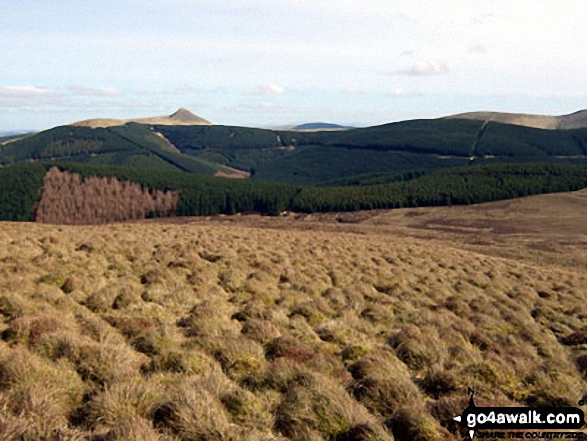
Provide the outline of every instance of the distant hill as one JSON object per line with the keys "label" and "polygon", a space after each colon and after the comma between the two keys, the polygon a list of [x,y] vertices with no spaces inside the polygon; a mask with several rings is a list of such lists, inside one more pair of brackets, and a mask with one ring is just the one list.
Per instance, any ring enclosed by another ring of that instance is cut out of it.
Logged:
{"label": "distant hill", "polygon": [[17,131],[13,132],[5,132],[1,134],[0,135],[0,145],[3,145],[17,140],[23,138],[27,136],[31,136],[35,132],[24,132]]}
{"label": "distant hill", "polygon": [[348,126],[343,126],[336,124],[327,123],[319,122],[314,123],[308,123],[294,126],[292,130],[301,131],[307,131],[330,130],[347,130],[355,128]]}
{"label": "distant hill", "polygon": [[574,129],[587,127],[587,110],[583,110],[567,115],[556,116],[493,112],[471,112],[448,116],[444,119],[465,119],[498,122],[509,124],[549,130],[562,129]]}
{"label": "distant hill", "polygon": [[277,182],[300,185],[330,185],[343,182],[355,183],[384,182],[395,179],[390,174],[464,166],[473,163],[587,163],[587,129],[547,130],[472,119],[439,119],[406,121],[350,130],[273,130],[231,126],[190,124],[196,117],[183,109],[163,119],[164,124],[157,124],[155,119],[149,119],[149,124],[133,122],[111,127],[64,126],[51,129],[0,146],[0,164],[5,165],[26,161],[62,161],[114,166],[144,167],[220,176],[249,177],[253,180]]}
{"label": "distant hill", "polygon": [[167,144],[166,140],[162,138],[147,125],[134,123],[128,123],[122,126],[113,126],[105,128],[93,128],[81,126],[59,126],[0,146],[0,164],[10,164],[27,161],[44,161],[53,160],[110,165],[120,165],[158,169],[174,169],[193,173],[212,174],[216,173],[220,167],[171,150]]}
{"label": "distant hill", "polygon": [[180,108],[175,112],[170,115],[126,120],[114,119],[91,119],[78,122],[71,124],[73,126],[96,128],[104,128],[108,127],[121,126],[127,123],[132,122],[143,124],[156,125],[210,125],[212,123],[196,115],[184,108]]}
{"label": "distant hill", "polygon": [[543,130],[498,123],[484,124],[480,121],[436,119],[407,121],[345,131],[279,131],[227,126],[195,126],[189,127],[157,126],[153,127],[183,153],[206,161],[225,165],[250,172],[253,179],[301,184],[321,184],[370,173],[369,180],[376,180],[372,173],[381,174],[467,165],[470,161],[487,163],[510,162],[587,162],[587,129],[571,130]]}
{"label": "distant hill", "polygon": [[10,130],[8,131],[0,131],[0,137],[22,136],[25,135],[30,134],[35,132],[32,130]]}

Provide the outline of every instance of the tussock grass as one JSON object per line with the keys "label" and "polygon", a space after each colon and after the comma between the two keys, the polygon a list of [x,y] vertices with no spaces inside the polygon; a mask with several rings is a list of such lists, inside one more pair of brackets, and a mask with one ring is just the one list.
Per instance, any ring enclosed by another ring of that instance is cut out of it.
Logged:
{"label": "tussock grass", "polygon": [[188,388],[176,392],[165,401],[158,403],[153,411],[153,423],[155,428],[162,429],[168,429],[182,439],[207,440],[229,440],[233,435],[234,430],[230,424],[229,419],[219,399],[213,395],[200,385],[196,384]]}
{"label": "tussock grass", "polygon": [[466,406],[467,386],[476,387],[480,402],[492,405],[575,405],[586,389],[585,333],[587,278],[567,268],[543,267],[461,251],[436,243],[379,234],[368,228],[368,234],[245,228],[212,224],[186,225],[146,223],[83,227],[4,224],[0,232],[0,434],[3,439],[84,439],[207,440],[455,440],[461,437],[451,418]]}
{"label": "tussock grass", "polygon": [[276,410],[276,428],[282,433],[292,439],[303,439],[307,429],[317,432],[325,437],[341,437],[343,433],[348,432],[353,428],[368,421],[370,416],[364,407],[360,405],[339,385],[329,379],[319,375],[312,374],[305,377],[303,383],[290,386],[285,398]]}

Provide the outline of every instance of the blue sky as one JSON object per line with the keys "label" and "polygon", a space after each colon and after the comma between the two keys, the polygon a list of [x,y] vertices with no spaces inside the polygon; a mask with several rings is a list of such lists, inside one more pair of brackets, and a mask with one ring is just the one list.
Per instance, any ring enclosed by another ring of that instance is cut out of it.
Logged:
{"label": "blue sky", "polygon": [[587,71],[584,44],[587,39],[585,0],[546,1],[542,0],[440,0],[353,0],[85,0],[1,0],[0,5],[0,131],[44,128],[94,117],[128,118],[168,114],[182,106],[217,124],[267,126],[322,121],[364,126],[414,118],[429,118],[475,110],[561,114],[587,108]]}

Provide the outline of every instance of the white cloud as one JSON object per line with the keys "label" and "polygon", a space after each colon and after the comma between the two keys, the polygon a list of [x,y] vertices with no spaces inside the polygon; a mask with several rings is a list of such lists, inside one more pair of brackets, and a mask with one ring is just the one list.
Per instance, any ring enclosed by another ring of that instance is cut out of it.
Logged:
{"label": "white cloud", "polygon": [[364,93],[360,90],[353,88],[345,88],[347,89],[343,89],[342,92],[347,95],[360,95]]}
{"label": "white cloud", "polygon": [[237,113],[263,113],[269,111],[273,114],[278,113],[288,113],[295,109],[295,106],[284,104],[272,102],[262,102],[258,104],[244,104],[224,106],[224,110],[227,111]]}
{"label": "white cloud", "polygon": [[0,86],[0,108],[36,108],[43,106],[55,104],[57,105],[64,102],[64,98],[60,95],[56,95],[53,91],[46,87],[32,86]]}
{"label": "white cloud", "polygon": [[70,85],[67,89],[71,92],[76,95],[87,96],[104,97],[108,97],[119,96],[123,94],[119,89],[111,88],[95,88],[78,85]]}
{"label": "white cloud", "polygon": [[472,46],[468,49],[468,53],[471,54],[483,54],[487,53],[487,49],[485,46],[478,44]]}
{"label": "white cloud", "polygon": [[0,88],[0,98],[25,98],[51,95],[52,93],[49,88],[34,86],[5,86]]}
{"label": "white cloud", "polygon": [[394,99],[403,99],[408,98],[419,97],[423,95],[422,92],[416,91],[405,91],[404,89],[400,88],[396,88],[395,90],[391,91],[386,94],[387,98]]}
{"label": "white cloud", "polygon": [[132,92],[134,93],[132,94],[140,96],[151,95],[161,96],[170,94],[168,92],[161,90],[153,89],[155,90],[138,89]]}
{"label": "white cloud", "polygon": [[471,17],[471,21],[474,23],[479,24],[484,24],[492,20],[494,20],[499,19],[503,17],[501,14],[494,12],[483,12],[485,13],[478,14]]}
{"label": "white cloud", "polygon": [[449,69],[445,63],[439,60],[419,60],[414,63],[410,68],[400,70],[397,72],[404,75],[415,76],[429,76],[440,75],[448,73]]}
{"label": "white cloud", "polygon": [[189,85],[185,84],[176,88],[175,93],[179,95],[182,94],[186,94],[190,92],[191,91],[191,87]]}
{"label": "white cloud", "polygon": [[162,89],[138,89],[132,92],[135,95],[143,96],[146,95],[163,96],[180,95],[185,95],[190,93],[194,93],[199,90],[187,84],[183,84],[173,89],[164,90]]}
{"label": "white cloud", "polygon": [[400,52],[399,56],[402,57],[408,57],[414,55],[415,51],[413,50],[404,50]]}
{"label": "white cloud", "polygon": [[286,90],[282,87],[277,85],[264,85],[262,86],[258,86],[248,92],[251,94],[254,95],[282,95],[286,94]]}

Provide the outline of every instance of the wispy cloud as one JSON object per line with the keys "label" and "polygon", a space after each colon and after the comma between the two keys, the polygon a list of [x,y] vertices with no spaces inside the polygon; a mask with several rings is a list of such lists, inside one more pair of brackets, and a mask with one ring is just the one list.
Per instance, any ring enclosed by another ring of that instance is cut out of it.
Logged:
{"label": "wispy cloud", "polygon": [[51,90],[47,88],[43,87],[33,86],[5,86],[0,88],[0,97],[5,98],[23,98],[41,96],[47,96],[52,94]]}
{"label": "wispy cloud", "polygon": [[342,92],[347,95],[360,95],[364,93],[363,91],[353,88],[345,88],[347,89],[343,89]]}
{"label": "wispy cloud", "polygon": [[475,44],[468,49],[468,53],[471,54],[483,54],[487,53],[487,48],[484,46],[479,44]]}
{"label": "wispy cloud", "polygon": [[262,85],[254,88],[249,91],[249,94],[256,95],[283,95],[288,92],[282,87],[277,85]]}
{"label": "wispy cloud", "polygon": [[179,95],[186,94],[192,91],[192,89],[189,85],[185,84],[182,85],[177,87],[175,91],[175,93]]}
{"label": "wispy cloud", "polygon": [[441,75],[445,74],[449,72],[447,65],[443,62],[439,60],[419,60],[414,63],[410,68],[398,70],[397,73],[404,75],[413,76],[428,76]]}
{"label": "wispy cloud", "polygon": [[164,90],[160,89],[138,89],[133,92],[134,95],[152,95],[159,96],[170,95],[168,96],[175,95],[184,95],[195,92],[198,90],[186,84],[183,84],[173,89]]}
{"label": "wispy cloud", "polygon": [[399,55],[401,57],[408,57],[414,55],[415,51],[413,50],[406,50],[408,49],[401,51]]}
{"label": "wispy cloud", "polygon": [[489,22],[489,21],[498,19],[502,18],[502,15],[498,13],[494,12],[485,12],[473,16],[471,17],[471,21],[476,24],[483,24]]}
{"label": "wispy cloud", "polygon": [[0,108],[26,108],[30,107],[35,108],[41,106],[59,102],[63,102],[63,97],[55,94],[51,89],[45,87],[25,85],[27,86],[0,86]]}
{"label": "wispy cloud", "polygon": [[242,104],[230,106],[224,106],[224,110],[236,113],[263,113],[267,111],[274,113],[290,112],[295,109],[295,106],[284,104],[266,101],[258,104]]}
{"label": "wispy cloud", "polygon": [[169,93],[165,91],[161,90],[151,90],[139,89],[134,91],[133,92],[134,95],[143,96],[153,95],[157,96],[168,95]]}
{"label": "wispy cloud", "polygon": [[123,95],[121,90],[114,88],[97,88],[89,87],[78,85],[71,85],[66,88],[75,95],[85,96],[104,97],[111,97]]}
{"label": "wispy cloud", "polygon": [[389,91],[386,95],[387,98],[392,99],[404,99],[408,98],[419,97],[423,95],[422,92],[416,91],[407,91],[401,88],[397,88],[392,91]]}

